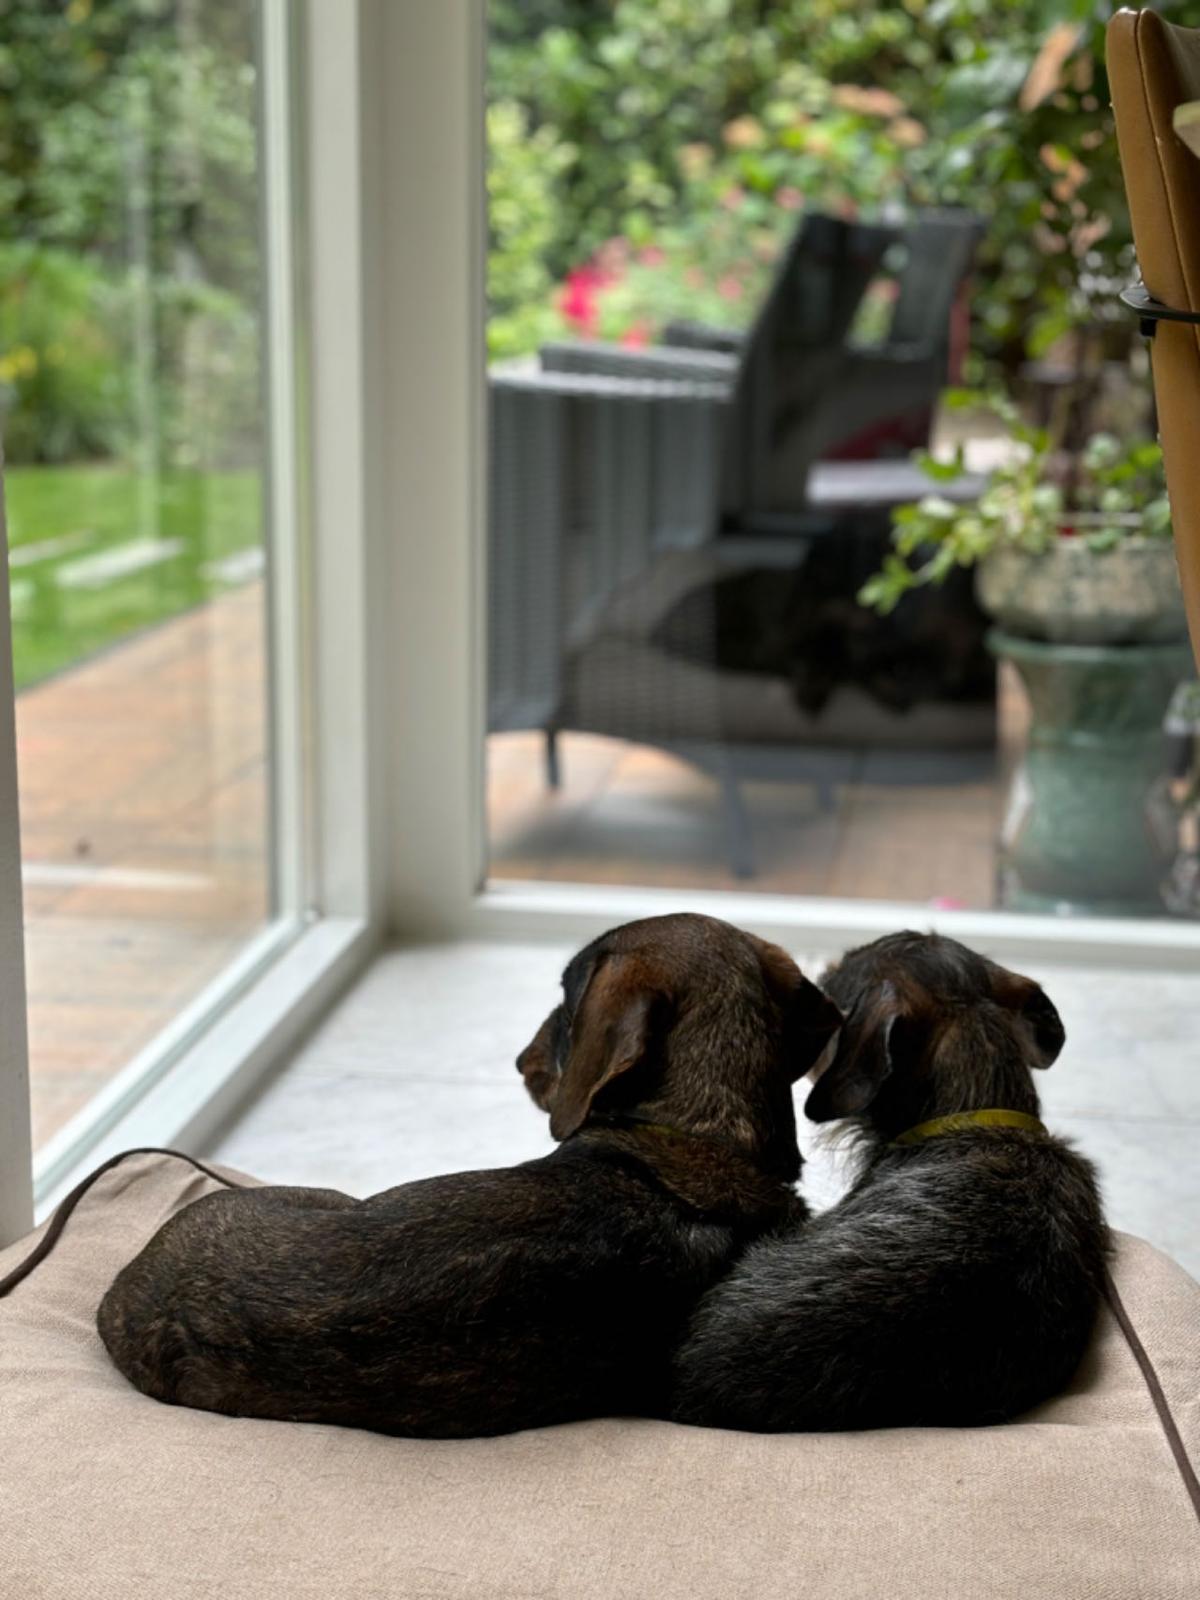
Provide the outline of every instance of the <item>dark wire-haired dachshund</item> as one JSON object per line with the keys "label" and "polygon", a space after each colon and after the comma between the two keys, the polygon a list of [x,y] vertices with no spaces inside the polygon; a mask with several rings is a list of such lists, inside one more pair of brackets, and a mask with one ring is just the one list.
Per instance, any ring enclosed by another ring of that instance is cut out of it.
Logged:
{"label": "dark wire-haired dachshund", "polygon": [[600,938],[570,961],[563,978],[564,997],[517,1060],[533,1100],[548,1112],[557,1151],[519,1166],[416,1181],[359,1202],[332,1191],[242,1188],[208,1195],[172,1217],[118,1276],[99,1307],[98,1328],[115,1364],[138,1389],[159,1400],[237,1415],[343,1424],[403,1435],[447,1437],[492,1434],[604,1413],[665,1413],[672,1355],[696,1301],[748,1242],[797,1212],[793,1184],[799,1172],[791,1084],[820,1055],[842,1018],[784,952],[712,918],[678,914],[630,924]]}
{"label": "dark wire-haired dachshund", "polygon": [[974,1425],[1005,1421],[1058,1391],[1071,1379],[1088,1341],[1106,1268],[1108,1240],[1092,1165],[1042,1127],[1030,1068],[1050,1066],[1066,1038],[1056,1009],[1036,983],[1007,971],[949,938],[900,932],[847,954],[822,983],[847,1017],[835,1054],[808,1097],[806,1113],[816,1123],[848,1118],[862,1158],[859,1178],[841,1203],[785,1235],[758,1243],[702,1301],[679,1356],[673,1414],[678,1420],[749,1430],[839,1430],[901,1425]]}

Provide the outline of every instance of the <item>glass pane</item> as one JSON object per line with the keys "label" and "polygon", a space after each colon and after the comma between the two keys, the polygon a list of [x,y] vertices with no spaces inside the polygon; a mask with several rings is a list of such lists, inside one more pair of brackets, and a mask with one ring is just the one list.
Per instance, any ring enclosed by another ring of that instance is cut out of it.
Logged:
{"label": "glass pane", "polygon": [[145,0],[99,3],[7,5],[0,16],[0,400],[3,412],[20,779],[35,1146],[44,1144],[204,989],[270,916],[264,567],[262,354],[257,6],[247,0]]}
{"label": "glass pane", "polygon": [[1051,29],[1044,6],[1011,5],[999,22],[975,0],[867,11],[844,0],[597,6],[576,0],[493,1],[489,50],[489,823],[493,876],[721,887],[962,907],[1127,915],[1198,914],[1196,708],[1172,697],[1191,675],[1144,352],[1115,292],[1136,273],[1104,75],[1100,20]]}

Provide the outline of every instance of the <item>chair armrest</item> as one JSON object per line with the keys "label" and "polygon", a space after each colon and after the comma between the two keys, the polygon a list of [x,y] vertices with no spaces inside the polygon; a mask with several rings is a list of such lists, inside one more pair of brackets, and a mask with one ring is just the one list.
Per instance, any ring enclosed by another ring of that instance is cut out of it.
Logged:
{"label": "chair armrest", "polygon": [[539,354],[543,372],[577,373],[641,379],[675,379],[732,385],[739,365],[736,357],[718,352],[660,347],[637,349],[597,343],[553,343],[543,346]]}
{"label": "chair armrest", "polygon": [[939,352],[929,344],[917,341],[873,342],[850,340],[847,346],[848,353],[856,363],[878,362],[882,368],[903,368],[938,360]]}
{"label": "chair armrest", "polygon": [[720,408],[728,407],[731,392],[726,385],[702,378],[660,377],[653,374],[639,374],[633,377],[602,373],[585,373],[557,371],[521,372],[502,370],[489,373],[489,386],[492,390],[535,397],[558,395],[568,399],[639,402],[659,408],[674,401],[690,402],[701,401]]}
{"label": "chair armrest", "polygon": [[739,355],[745,344],[746,336],[743,331],[686,319],[681,319],[667,324],[663,332],[663,342],[667,347]]}

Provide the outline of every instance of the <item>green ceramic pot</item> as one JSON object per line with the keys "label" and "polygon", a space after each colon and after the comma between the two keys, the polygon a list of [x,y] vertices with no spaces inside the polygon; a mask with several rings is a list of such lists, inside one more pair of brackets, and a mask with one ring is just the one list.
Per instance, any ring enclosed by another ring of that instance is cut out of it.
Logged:
{"label": "green ceramic pot", "polygon": [[1013,782],[1001,836],[1001,903],[1013,908],[1070,913],[1142,915],[1163,912],[1162,888],[1178,852],[1178,813],[1167,792],[1163,718],[1178,682],[1192,674],[1192,657],[1185,644],[1085,646],[1036,641],[996,630],[988,638],[993,654],[1014,664],[1028,692],[1032,713],[1028,746]]}

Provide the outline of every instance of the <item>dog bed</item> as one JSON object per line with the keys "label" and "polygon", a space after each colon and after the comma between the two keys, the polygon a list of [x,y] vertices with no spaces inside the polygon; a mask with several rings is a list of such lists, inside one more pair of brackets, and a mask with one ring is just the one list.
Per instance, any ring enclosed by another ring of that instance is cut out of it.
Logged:
{"label": "dog bed", "polygon": [[[78,1206],[54,1252],[0,1304],[0,1596],[14,1600],[454,1600],[467,1596],[496,1600],[794,1600],[805,1594],[828,1600],[1194,1600],[1200,1593],[1200,1503],[1186,1458],[1200,1460],[1200,1286],[1149,1244],[1121,1235],[1114,1278],[1151,1370],[1149,1379],[1108,1308],[1072,1390],[1017,1423],[991,1429],[759,1436],[616,1418],[464,1443],[409,1441],[331,1427],[235,1419],[161,1405],[136,1393],[110,1365],[93,1326],[96,1305],[112,1277],[170,1214],[215,1186],[177,1159],[139,1156],[104,1176]],[[0,1254],[0,1277],[30,1250],[29,1239]]]}

